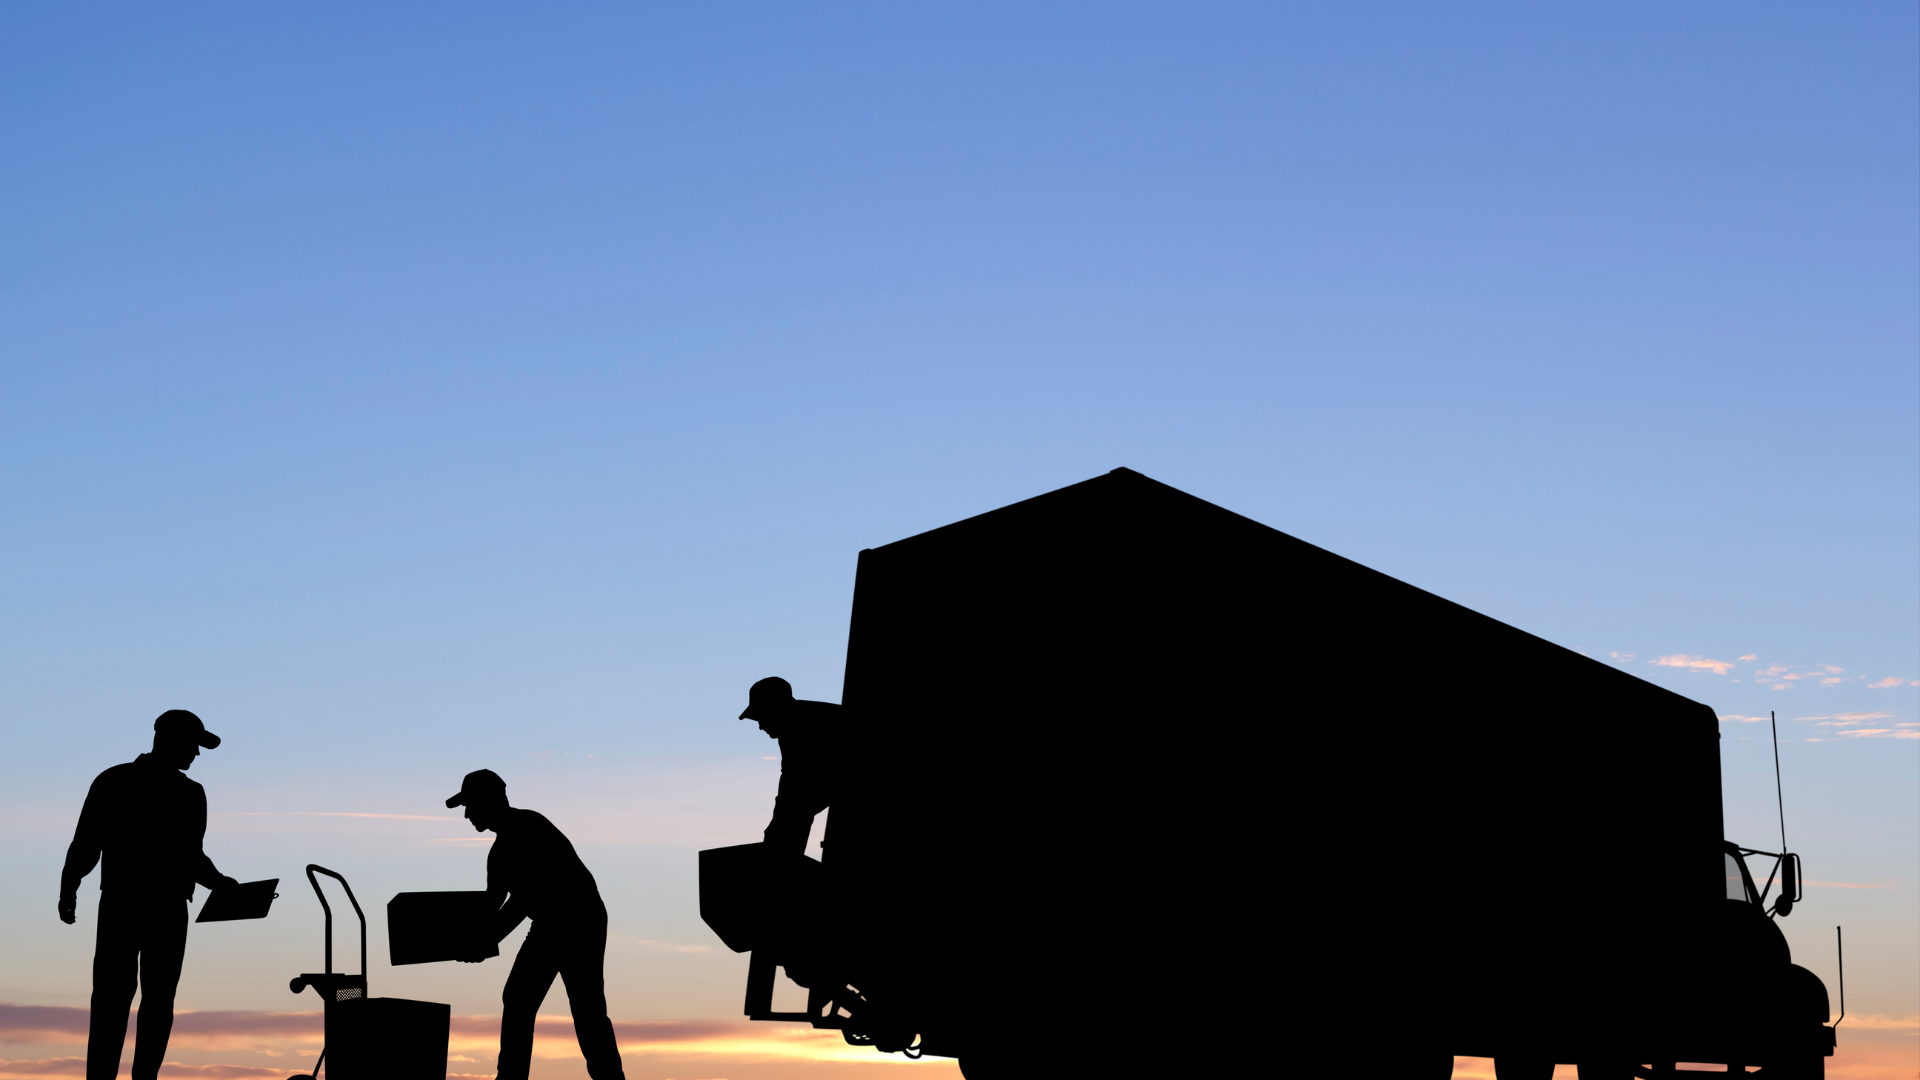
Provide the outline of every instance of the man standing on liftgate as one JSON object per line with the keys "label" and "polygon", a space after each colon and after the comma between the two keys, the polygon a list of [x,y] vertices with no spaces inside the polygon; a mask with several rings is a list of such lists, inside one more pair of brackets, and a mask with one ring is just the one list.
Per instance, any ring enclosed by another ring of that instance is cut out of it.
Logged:
{"label": "man standing on liftgate", "polygon": [[624,1080],[623,1068],[604,997],[604,960],[609,917],[594,879],[566,837],[541,813],[508,805],[505,781],[489,769],[467,773],[460,792],[446,800],[446,807],[466,806],[465,815],[477,831],[494,831],[497,837],[487,859],[488,894],[502,905],[487,943],[500,941],[525,918],[533,923],[505,982],[497,1080],[527,1080],[537,1012],[557,975],[564,979],[578,1039],[591,1080]]}
{"label": "man standing on liftgate", "polygon": [[187,909],[196,882],[214,889],[238,884],[220,873],[201,848],[207,824],[207,802],[203,786],[183,775],[202,749],[221,745],[192,711],[170,709],[155,720],[152,751],[100,773],[90,788],[62,872],[58,911],[63,923],[75,923],[79,882],[99,863],[102,871],[86,1069],[87,1080],[116,1080],[136,981],[141,993],[131,1080],[155,1080],[170,1037],[174,1000],[187,938]]}
{"label": "man standing on liftgate", "polygon": [[754,719],[762,731],[779,743],[781,751],[781,773],[772,820],[763,833],[768,850],[783,854],[803,854],[814,818],[831,805],[839,787],[839,772],[843,764],[841,705],[794,698],[791,686],[783,677],[768,677],[751,685],[750,700],[738,719]]}

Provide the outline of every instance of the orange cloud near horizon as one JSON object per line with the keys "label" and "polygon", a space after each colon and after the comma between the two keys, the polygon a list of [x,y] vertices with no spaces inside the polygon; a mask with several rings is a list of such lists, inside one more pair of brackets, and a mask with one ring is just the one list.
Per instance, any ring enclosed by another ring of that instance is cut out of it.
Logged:
{"label": "orange cloud near horizon", "polygon": [[[837,1032],[737,1020],[620,1021],[614,1025],[622,1054],[634,1067],[648,1061],[700,1075],[750,1073],[758,1080],[818,1078],[821,1065],[909,1065],[904,1058],[846,1045]],[[210,1080],[279,1080],[307,1069],[322,1040],[322,1014],[227,1011],[179,1012],[171,1048],[192,1054],[221,1053],[267,1055],[268,1064],[216,1062],[193,1064],[169,1060],[162,1075]],[[1854,1015],[1844,1021],[1841,1052],[1827,1062],[1829,1080],[1910,1080],[1920,1068],[1920,1016]],[[0,1005],[0,1043],[52,1046],[85,1046],[88,1010],[80,1007]],[[476,1072],[449,1072],[449,1080],[486,1080],[492,1073],[486,1066],[497,1047],[499,1016],[453,1016],[448,1047],[453,1066]],[[535,1057],[565,1071],[570,1061],[585,1075],[569,1017],[542,1015],[536,1022]],[[71,1080],[85,1075],[85,1058],[78,1054],[0,1061],[0,1080]],[[1493,1080],[1492,1062],[1488,1059],[1455,1058],[1455,1080]],[[1556,1080],[1573,1080],[1573,1065],[1558,1068]],[[951,1059],[930,1059],[916,1068],[943,1062],[952,1070]],[[130,1061],[122,1061],[121,1075],[128,1073]]]}
{"label": "orange cloud near horizon", "polygon": [[[616,1021],[615,1036],[623,1055],[721,1056],[737,1060],[837,1062],[864,1062],[888,1059],[871,1048],[849,1046],[838,1032],[794,1025],[774,1025],[743,1020]],[[317,1012],[182,1011],[176,1014],[170,1049],[186,1050],[316,1053],[323,1042],[323,1013]],[[0,1042],[52,1046],[85,1046],[89,1011],[81,1007],[0,1005]],[[500,1019],[497,1015],[452,1016],[449,1035],[449,1054],[494,1053],[498,1044]],[[536,1021],[534,1054],[539,1059],[577,1058],[579,1052],[570,1016],[540,1015]]]}

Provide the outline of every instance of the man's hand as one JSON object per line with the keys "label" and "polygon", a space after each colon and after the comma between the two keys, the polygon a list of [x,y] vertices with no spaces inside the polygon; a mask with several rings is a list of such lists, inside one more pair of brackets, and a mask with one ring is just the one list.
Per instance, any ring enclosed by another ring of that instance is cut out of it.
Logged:
{"label": "man's hand", "polygon": [[478,952],[465,956],[459,957],[458,961],[462,963],[475,964],[481,963],[490,958],[485,955]]}
{"label": "man's hand", "polygon": [[241,883],[234,878],[222,875],[219,882],[215,887],[217,889],[224,889],[236,887]]}
{"label": "man's hand", "polygon": [[62,895],[59,899],[58,907],[59,917],[63,923],[71,925],[76,922],[77,897],[73,895]]}

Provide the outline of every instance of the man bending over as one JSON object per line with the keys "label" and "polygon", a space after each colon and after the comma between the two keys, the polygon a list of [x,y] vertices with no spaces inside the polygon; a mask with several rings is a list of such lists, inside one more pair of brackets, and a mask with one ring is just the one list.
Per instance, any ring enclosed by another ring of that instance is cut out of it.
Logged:
{"label": "man bending over", "polygon": [[605,1003],[604,964],[608,917],[594,879],[564,835],[541,813],[509,806],[504,780],[489,769],[467,773],[460,792],[446,800],[447,807],[466,806],[465,815],[477,831],[493,831],[498,837],[488,856],[487,893],[502,904],[489,940],[497,943],[526,918],[533,922],[505,983],[497,1080],[528,1080],[536,1014],[557,975],[564,980],[578,1040],[591,1080],[624,1080],[623,1068]]}

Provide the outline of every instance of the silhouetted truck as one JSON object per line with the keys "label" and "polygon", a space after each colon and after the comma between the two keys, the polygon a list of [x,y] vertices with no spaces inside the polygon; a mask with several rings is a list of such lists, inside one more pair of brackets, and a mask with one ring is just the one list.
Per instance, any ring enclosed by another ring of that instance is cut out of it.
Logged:
{"label": "silhouetted truck", "polygon": [[[1821,1077],[1834,1044],[1825,986],[1791,958],[1775,923],[1799,896],[1798,859],[1736,847],[1724,839],[1716,715],[1707,707],[1123,468],[1100,477],[860,554],[842,696],[851,735],[842,785],[829,810],[822,859],[771,860],[756,844],[702,852],[702,916],[735,951],[751,951],[747,1014],[834,1029],[877,1050],[957,1056],[967,1077],[1172,1074],[1254,1068],[1308,1076],[1448,1077],[1454,1055],[1494,1058],[1502,1080],[1545,1080],[1555,1063],[1577,1063],[1582,1080],[1669,1076],[1680,1062],[1756,1070],[1775,1080]],[[809,989],[806,1010],[774,1013],[770,995],[780,968]]]}

